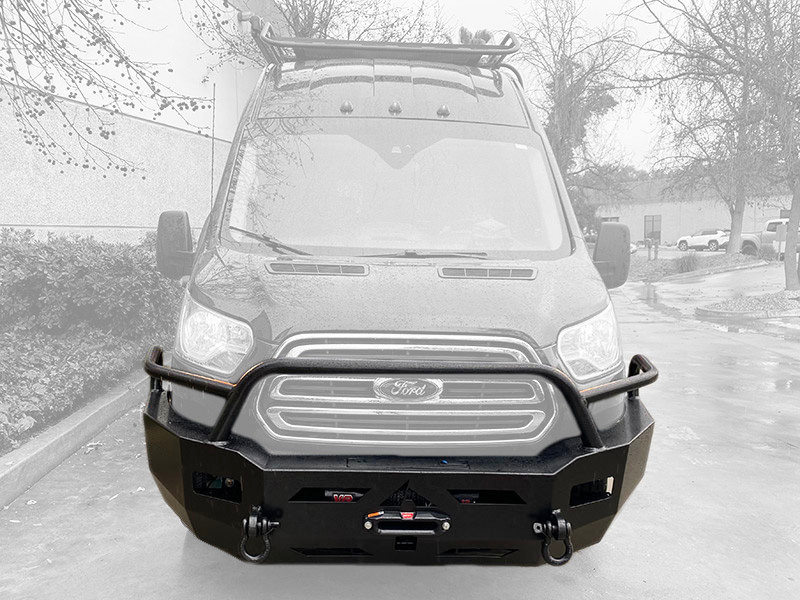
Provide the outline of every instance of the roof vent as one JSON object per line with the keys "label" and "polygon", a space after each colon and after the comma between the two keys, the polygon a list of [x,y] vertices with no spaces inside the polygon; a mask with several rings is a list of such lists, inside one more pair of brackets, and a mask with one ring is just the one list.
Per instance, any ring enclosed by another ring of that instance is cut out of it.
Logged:
{"label": "roof vent", "polygon": [[444,278],[477,279],[520,279],[531,280],[536,278],[537,270],[530,268],[501,268],[503,267],[489,268],[459,267],[440,267],[439,272],[440,276]]}
{"label": "roof vent", "polygon": [[271,274],[306,275],[347,276],[365,276],[369,273],[366,265],[348,264],[331,264],[296,262],[272,262],[267,265],[267,269]]}

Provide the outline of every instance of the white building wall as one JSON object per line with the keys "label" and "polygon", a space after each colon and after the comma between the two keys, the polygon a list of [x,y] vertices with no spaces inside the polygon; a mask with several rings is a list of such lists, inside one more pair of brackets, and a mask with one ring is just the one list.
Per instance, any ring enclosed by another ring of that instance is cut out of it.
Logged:
{"label": "white building wall", "polygon": [[[726,205],[705,199],[689,201],[660,201],[610,204],[598,206],[596,215],[601,219],[616,219],[630,228],[632,241],[643,241],[645,237],[645,216],[661,215],[661,237],[662,243],[674,244],[679,237],[701,229],[712,228],[730,229],[730,214]],[[744,219],[744,231],[760,231],[767,220],[778,217],[781,208],[788,208],[791,201],[789,197],[775,197],[749,200]]]}
{"label": "white building wall", "polygon": [[[212,140],[206,136],[136,118],[118,115],[114,119],[115,134],[104,144],[106,150],[129,161],[137,170],[126,175],[114,168],[108,170],[93,164],[88,168],[52,165],[32,146],[27,144],[19,133],[8,103],[0,103],[0,204],[0,227],[11,227],[39,232],[74,233],[111,241],[135,241],[147,231],[155,229],[159,213],[165,210],[185,210],[189,213],[193,227],[201,227],[210,209],[212,193],[216,192],[230,146],[226,140],[213,140],[214,167],[212,176]],[[77,128],[91,122],[82,104],[64,101],[63,108],[76,119]],[[60,118],[48,113],[44,118],[49,130],[56,132],[61,127]]]}

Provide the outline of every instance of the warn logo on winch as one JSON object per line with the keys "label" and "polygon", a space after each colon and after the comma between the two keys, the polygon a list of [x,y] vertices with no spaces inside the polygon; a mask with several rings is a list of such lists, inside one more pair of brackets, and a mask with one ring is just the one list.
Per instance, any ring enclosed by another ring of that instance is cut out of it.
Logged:
{"label": "warn logo on winch", "polygon": [[343,491],[339,491],[325,490],[325,497],[335,502],[339,502],[348,503],[356,501],[362,497],[363,497],[363,493],[357,492]]}

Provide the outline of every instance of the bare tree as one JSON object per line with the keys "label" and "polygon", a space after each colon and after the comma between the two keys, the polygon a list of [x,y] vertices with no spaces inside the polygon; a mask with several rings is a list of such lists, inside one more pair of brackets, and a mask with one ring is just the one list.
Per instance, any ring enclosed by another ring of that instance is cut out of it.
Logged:
{"label": "bare tree", "polygon": [[209,60],[208,75],[222,65],[232,63],[242,66],[259,66],[263,59],[261,53],[253,43],[251,36],[243,27],[239,19],[239,12],[250,12],[249,0],[176,0],[184,21],[207,47],[208,54],[217,60]]}
{"label": "bare tree", "polygon": [[344,12],[343,4],[335,0],[280,0],[276,3],[294,36],[310,38],[318,37],[323,38],[327,37],[332,22],[339,20]]}
{"label": "bare tree", "polygon": [[463,26],[459,28],[459,43],[466,45],[482,45],[491,43],[493,38],[493,34],[490,30],[486,29],[477,30],[473,32]]}
{"label": "bare tree", "polygon": [[[109,0],[0,0],[0,101],[7,100],[25,141],[36,148],[51,164],[97,169],[116,168],[126,175],[137,168],[124,157],[111,152],[106,141],[114,134],[119,113],[132,113],[157,119],[168,111],[180,114],[187,125],[192,125],[184,115],[210,107],[210,101],[181,94],[163,83],[166,67],[134,59],[125,48],[123,31],[136,29],[135,12],[147,10],[152,0],[136,0],[126,4]],[[436,0],[421,0],[413,6],[391,0],[276,0],[296,35],[341,37],[351,39],[388,39],[402,41],[446,41],[446,28]],[[259,63],[261,58],[248,36],[241,33],[233,5],[226,0],[176,0],[186,20],[207,44],[220,62]],[[63,100],[82,102],[87,111],[78,113]]]}
{"label": "bare tree", "polygon": [[[523,47],[518,59],[522,67],[534,71],[532,80],[541,86],[533,89],[532,101],[542,114],[546,132],[560,169],[573,193],[573,201],[584,225],[592,212],[581,189],[581,183],[590,179],[597,182],[600,176],[609,173],[607,157],[593,157],[587,141],[590,127],[617,105],[619,91],[625,80],[623,73],[632,55],[628,31],[618,29],[590,26],[582,19],[583,5],[579,0],[529,0],[525,9],[514,14]],[[593,170],[598,177],[587,178],[583,175]]]}
{"label": "bare tree", "polygon": [[798,246],[800,223],[800,0],[745,0],[749,11],[764,38],[763,51],[752,60],[752,68],[757,74],[757,81],[771,100],[774,107],[774,116],[772,123],[779,139],[780,163],[785,174],[787,183],[792,193],[792,201],[789,215],[784,266],[787,290],[800,290],[800,268],[795,250]]}
{"label": "bare tree", "polygon": [[[277,29],[296,37],[325,38],[411,42],[448,42],[447,28],[438,0],[419,0],[417,4],[410,5],[399,0],[275,0],[274,4],[283,19]],[[249,36],[240,29],[236,11],[230,11],[231,6],[249,13],[249,3],[244,0],[178,0],[183,9],[184,19],[207,45],[209,52],[217,57],[217,63],[211,65],[211,69],[228,62],[258,66],[264,60]]]}
{"label": "bare tree", "polygon": [[662,114],[663,132],[672,154],[660,162],[668,165],[676,174],[674,188],[711,191],[725,203],[731,215],[731,233],[727,253],[732,254],[740,251],[743,219],[748,195],[770,184],[770,158],[765,155],[767,106],[748,69],[741,69],[725,57],[724,52],[713,36],[737,39],[746,53],[756,41],[752,38],[751,25],[739,0],[721,0],[712,5],[689,4],[642,0],[643,19],[657,26],[659,35],[639,47],[649,57],[640,80],[646,87],[656,86]]}
{"label": "bare tree", "polygon": [[[769,152],[777,150],[779,158],[758,167],[762,177],[776,167],[793,195],[788,231],[787,248],[796,248],[800,218],[800,41],[800,0],[717,0],[712,4],[681,0],[642,0],[641,4],[662,33],[665,44],[649,48],[674,64],[683,66],[673,77],[698,81],[716,93],[714,102],[727,101],[728,117],[726,124],[729,142],[717,167],[727,165],[735,214],[744,210],[748,180],[757,162],[754,150],[760,148],[760,157],[769,156]],[[795,252],[786,251],[785,272],[787,289],[800,289],[800,279]],[[758,105],[764,107],[764,111],[752,109]],[[705,111],[715,110],[707,104]],[[692,35],[685,35],[688,27]]]}
{"label": "bare tree", "polygon": [[[159,66],[132,59],[125,50],[116,31],[136,27],[136,23],[113,2],[102,0],[0,0],[0,93],[10,104],[25,141],[35,147],[51,164],[88,168],[115,166],[125,174],[135,169],[127,160],[108,151],[102,142],[114,134],[115,115],[127,109],[157,117],[167,111],[195,110],[207,107],[202,100],[182,95],[159,82]],[[79,118],[65,107],[64,98],[84,102],[91,119]],[[52,130],[50,114],[59,117],[65,132]],[[148,0],[137,0],[136,7],[143,10]]]}
{"label": "bare tree", "polygon": [[276,0],[276,4],[288,24],[291,33],[298,37],[312,37],[357,40],[372,40],[422,42],[444,41],[446,37],[446,26],[437,0],[420,0],[413,5],[386,0]]}

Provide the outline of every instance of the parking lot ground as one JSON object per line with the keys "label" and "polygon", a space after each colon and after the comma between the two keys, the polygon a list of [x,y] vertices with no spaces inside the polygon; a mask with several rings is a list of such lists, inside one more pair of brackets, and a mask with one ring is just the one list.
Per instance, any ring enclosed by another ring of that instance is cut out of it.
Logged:
{"label": "parking lot ground", "polygon": [[674,306],[687,316],[692,316],[694,309],[739,296],[760,295],[784,290],[784,272],[782,263],[773,262],[765,265],[743,270],[731,271],[708,275],[687,276],[675,281],[662,281],[651,285],[656,289],[657,301],[669,306]]}
{"label": "parking lot ground", "polygon": [[162,501],[147,469],[140,414],[134,410],[121,418],[0,513],[0,597],[17,599],[126,598],[369,598],[514,598],[635,598],[682,599],[693,598],[800,598],[800,344],[759,334],[725,332],[698,322],[673,317],[645,304],[634,285],[613,293],[627,351],[647,353],[662,371],[658,384],[643,391],[644,400],[657,422],[646,476],[599,545],[580,551],[566,567],[515,568],[462,566],[432,567],[320,565],[247,565],[192,538]]}
{"label": "parking lot ground", "polygon": [[[654,283],[632,283],[627,285],[625,289],[635,292],[638,297],[654,307],[668,314],[689,319],[696,319],[695,310],[739,296],[754,296],[773,293],[783,290],[785,281],[782,263],[774,262],[766,265],[744,270],[732,271],[709,275],[700,275]],[[725,329],[758,332],[765,334],[776,340],[800,341],[800,316],[777,318],[720,322],[716,324]]]}

